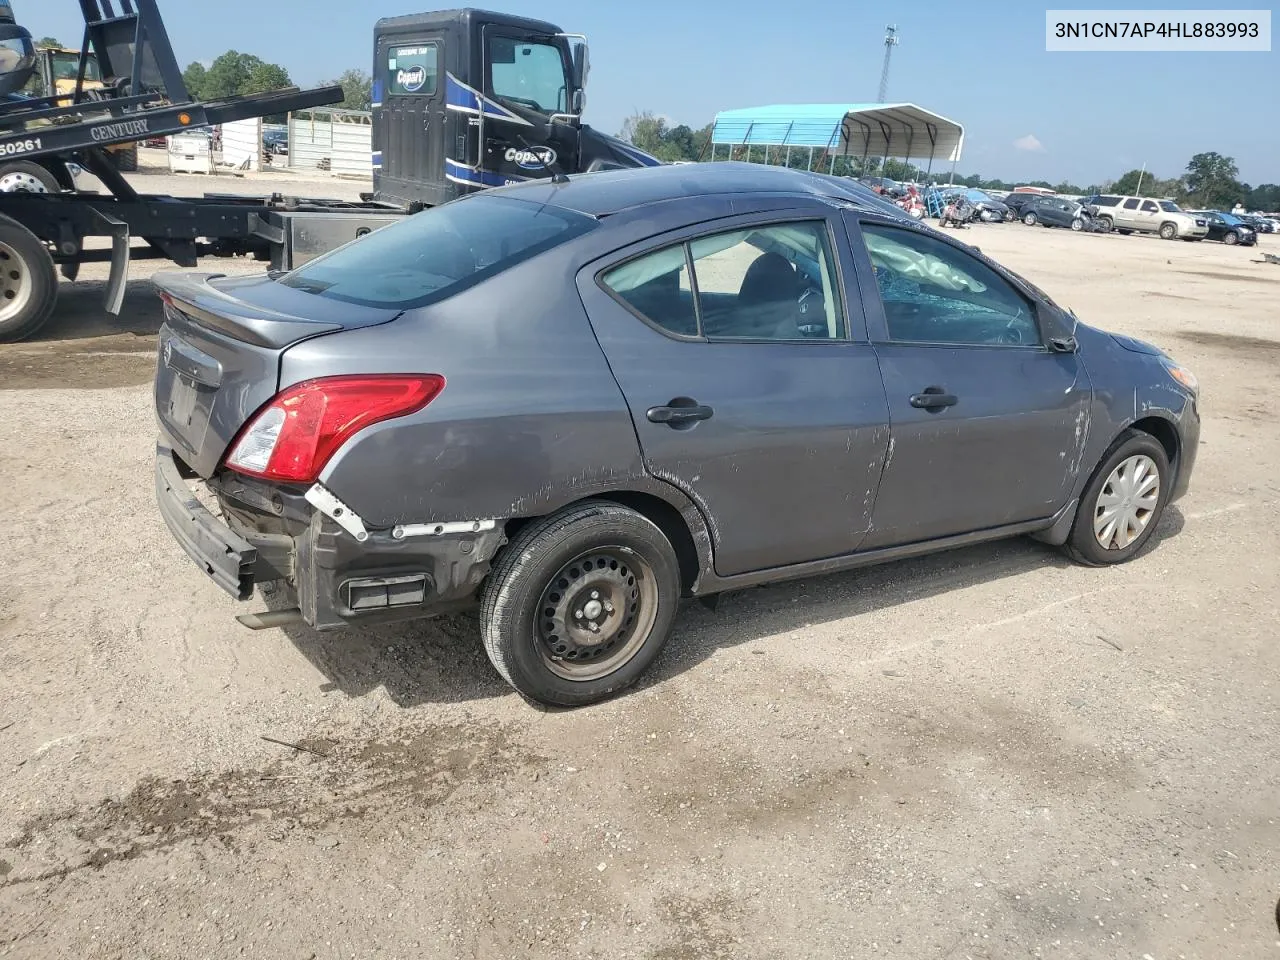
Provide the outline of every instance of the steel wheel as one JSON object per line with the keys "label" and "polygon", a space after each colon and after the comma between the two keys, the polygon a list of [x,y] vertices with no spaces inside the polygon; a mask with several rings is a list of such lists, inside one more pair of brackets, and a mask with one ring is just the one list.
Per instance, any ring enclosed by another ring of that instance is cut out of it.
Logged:
{"label": "steel wheel", "polygon": [[1142,453],[1121,461],[1111,472],[1098,496],[1093,519],[1093,531],[1098,544],[1105,550],[1123,550],[1141,535],[1156,512],[1160,496],[1160,473],[1155,461]]}
{"label": "steel wheel", "polygon": [[0,324],[25,310],[30,298],[33,285],[28,271],[19,252],[6,243],[0,240]]}
{"label": "steel wheel", "polygon": [[0,192],[24,192],[42,194],[46,194],[50,192],[45,183],[39,178],[24,170],[13,170],[0,176]]}
{"label": "steel wheel", "polygon": [[614,672],[633,658],[648,637],[657,615],[658,588],[654,574],[648,563],[626,548],[608,547],[589,550],[563,566],[552,579],[540,598],[537,634],[539,650],[548,669],[565,680],[591,681]]}

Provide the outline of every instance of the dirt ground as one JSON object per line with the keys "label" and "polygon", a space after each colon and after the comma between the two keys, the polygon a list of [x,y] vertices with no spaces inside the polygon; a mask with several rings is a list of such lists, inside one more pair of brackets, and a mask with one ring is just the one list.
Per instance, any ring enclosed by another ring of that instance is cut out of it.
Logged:
{"label": "dirt ground", "polygon": [[[1280,861],[1278,534],[1280,527],[1280,269],[1250,250],[1004,225],[973,227],[966,238],[1033,280],[1088,321],[1157,342],[1191,367],[1203,381],[1203,445],[1189,497],[1168,511],[1154,550],[1118,570],[1076,568],[1047,547],[1023,540],[726,596],[716,612],[691,604],[658,667],[638,689],[606,705],[573,712],[539,712],[508,690],[486,662],[469,618],[330,636],[297,629],[248,632],[231,618],[242,610],[184,558],[154,509],[150,383],[158,309],[140,262],[122,318],[103,317],[100,281],[71,285],[42,341],[0,347],[0,903],[0,957],[541,958],[1226,958],[1276,957]],[[275,174],[226,183],[139,175],[149,191],[259,191]],[[360,185],[293,180],[289,189],[355,195]],[[231,260],[209,269],[258,271],[262,265]],[[1265,236],[1260,249],[1280,252],[1280,236]]]}

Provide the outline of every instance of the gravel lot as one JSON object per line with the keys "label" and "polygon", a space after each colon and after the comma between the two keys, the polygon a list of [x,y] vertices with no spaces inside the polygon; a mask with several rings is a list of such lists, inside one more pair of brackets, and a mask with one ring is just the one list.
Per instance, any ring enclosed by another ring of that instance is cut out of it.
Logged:
{"label": "gravel lot", "polygon": [[[183,557],[153,508],[149,387],[159,312],[141,262],[121,319],[102,315],[100,281],[71,285],[42,341],[0,347],[0,927],[0,957],[721,958],[1275,957],[1280,889],[1277,651],[1280,506],[1280,270],[1252,250],[1007,225],[976,226],[965,236],[1098,324],[1158,342],[1198,373],[1203,385],[1203,445],[1189,497],[1168,511],[1154,549],[1118,570],[1083,569],[1026,540],[726,596],[716,613],[692,604],[653,676],[624,698],[577,712],[538,712],[509,690],[486,663],[470,619],[322,637],[301,629],[248,632],[231,618],[241,610]],[[231,181],[137,175],[148,191],[301,191],[355,197],[361,185],[272,174]],[[229,259],[210,269],[259,271],[262,265]]]}

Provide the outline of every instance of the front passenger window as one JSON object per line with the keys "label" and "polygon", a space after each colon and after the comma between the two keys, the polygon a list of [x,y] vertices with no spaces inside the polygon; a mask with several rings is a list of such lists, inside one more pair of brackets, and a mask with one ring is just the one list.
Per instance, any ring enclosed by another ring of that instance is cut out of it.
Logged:
{"label": "front passenger window", "polygon": [[1040,346],[1039,331],[1030,305],[1017,290],[982,262],[945,242],[913,230],[863,222],[861,226],[883,304],[890,339],[894,341],[946,344]]}

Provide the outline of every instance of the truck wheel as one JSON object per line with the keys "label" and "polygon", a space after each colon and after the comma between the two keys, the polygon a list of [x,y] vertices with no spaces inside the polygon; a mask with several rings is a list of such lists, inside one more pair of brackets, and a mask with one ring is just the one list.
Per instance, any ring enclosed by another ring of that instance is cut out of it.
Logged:
{"label": "truck wheel", "polygon": [[1169,240],[1177,239],[1177,228],[1175,224],[1171,223],[1164,223],[1159,230],[1159,235],[1162,239]]}
{"label": "truck wheel", "polygon": [[522,530],[500,555],[485,587],[481,611],[481,631],[486,652],[495,669],[511,686],[530,700],[551,706],[574,707],[600,702],[632,685],[654,661],[668,639],[680,596],[679,565],[672,544],[654,523],[633,510],[605,501],[586,501],[534,523]]}
{"label": "truck wheel", "polygon": [[42,194],[60,192],[61,188],[53,173],[41,165],[27,161],[14,161],[0,165],[0,192],[28,192]]}
{"label": "truck wheel", "polygon": [[56,302],[58,283],[53,260],[43,243],[26,228],[11,218],[0,216],[0,342],[14,342],[30,337],[47,321]]}
{"label": "truck wheel", "polygon": [[[1111,232],[1115,229],[1113,219],[1104,216],[1099,218],[1099,222],[1100,232],[1106,234]],[[1130,231],[1119,231],[1127,235]]]}
{"label": "truck wheel", "polygon": [[121,149],[109,151],[109,156],[116,169],[121,172],[136,172],[138,168],[138,148],[136,143],[131,143]]}

